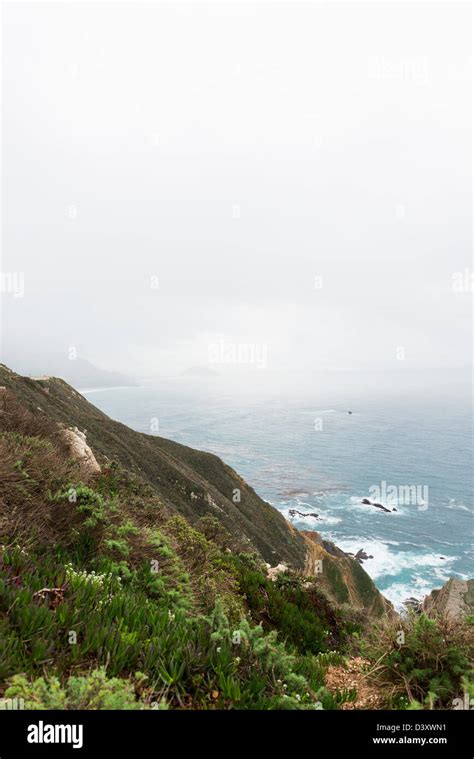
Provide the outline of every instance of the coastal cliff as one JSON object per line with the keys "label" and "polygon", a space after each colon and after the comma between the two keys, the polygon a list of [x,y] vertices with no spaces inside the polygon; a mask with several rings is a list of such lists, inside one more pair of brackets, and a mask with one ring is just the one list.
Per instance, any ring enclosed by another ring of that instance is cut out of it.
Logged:
{"label": "coastal cliff", "polygon": [[348,603],[378,617],[391,605],[384,599],[360,564],[339,550],[329,548],[316,533],[303,533],[295,529],[276,509],[266,502],[230,467],[213,454],[195,450],[158,436],[139,433],[112,419],[91,404],[77,391],[61,379],[50,377],[35,379],[22,377],[0,364],[0,385],[36,415],[57,423],[77,442],[78,434],[87,437],[87,447],[100,466],[115,461],[151,487],[168,512],[182,515],[193,524],[205,516],[215,517],[223,528],[232,536],[236,550],[256,551],[266,563],[275,566],[282,562],[294,569],[314,577],[335,603]]}
{"label": "coastal cliff", "polygon": [[[23,699],[26,709],[261,709],[450,708],[472,687],[468,680],[473,644],[472,627],[466,617],[473,588],[456,585],[433,594],[434,617],[412,613],[400,619],[358,561],[315,532],[300,532],[217,457],[159,437],[136,432],[106,416],[60,378],[23,378],[0,364],[0,697]],[[451,621],[453,593],[462,603]]]}
{"label": "coastal cliff", "polygon": [[432,616],[437,615],[445,617],[458,618],[474,614],[474,580],[463,580],[451,578],[439,589],[434,590],[423,600],[423,609],[427,614]]}

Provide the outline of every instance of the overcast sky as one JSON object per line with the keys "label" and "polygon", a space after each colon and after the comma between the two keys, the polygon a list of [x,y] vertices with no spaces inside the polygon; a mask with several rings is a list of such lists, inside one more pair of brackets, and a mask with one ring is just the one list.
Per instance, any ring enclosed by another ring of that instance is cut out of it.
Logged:
{"label": "overcast sky", "polygon": [[469,366],[471,359],[471,31],[468,3],[388,3],[142,4],[90,2],[3,6],[3,35],[3,349],[7,360],[54,351],[66,356],[71,349],[100,366],[140,376],[177,376],[189,367],[209,367],[247,382],[295,384],[324,370],[428,371]]}

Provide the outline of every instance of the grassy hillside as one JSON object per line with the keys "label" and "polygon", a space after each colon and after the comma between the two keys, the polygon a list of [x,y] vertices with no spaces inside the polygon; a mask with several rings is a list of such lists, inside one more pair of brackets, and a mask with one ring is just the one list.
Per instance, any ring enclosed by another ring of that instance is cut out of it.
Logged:
{"label": "grassy hillside", "polygon": [[91,404],[79,393],[60,379],[35,380],[19,376],[0,364],[0,385],[12,392],[20,403],[25,404],[38,415],[65,425],[87,431],[87,441],[99,461],[106,466],[113,461],[151,487],[154,495],[169,512],[180,514],[193,524],[206,515],[215,517],[232,538],[236,550],[257,552],[265,561],[274,566],[282,562],[307,574],[315,575],[314,558],[322,562],[317,575],[319,585],[335,603],[346,602],[375,616],[382,614],[390,607],[360,565],[327,542],[315,548],[314,533],[308,537],[292,527],[277,510],[260,498],[238,474],[214,455],[192,449],[161,437],[139,433],[113,420]]}
{"label": "grassy hillside", "polygon": [[225,528],[242,546],[255,548],[272,565],[285,561],[298,568],[303,568],[306,550],[304,540],[275,509],[258,497],[254,490],[216,456],[186,447],[160,437],[139,433],[111,419],[89,403],[75,390],[60,379],[52,378],[41,382],[18,376],[0,364],[0,384],[12,390],[17,398],[34,409],[41,409],[48,419],[87,431],[87,441],[100,462],[117,461],[126,469],[137,474],[158,492],[163,503],[192,521],[208,514],[216,516]]}
{"label": "grassy hillside", "polygon": [[[389,607],[360,565],[315,534],[298,533],[218,458],[163,439],[137,433],[109,419],[61,380],[34,381],[0,368],[0,696],[22,699],[27,708],[184,708],[301,709],[353,707],[361,704],[354,681],[345,679],[347,659],[367,646],[367,659],[361,660],[364,680],[381,655],[376,642],[383,639],[388,651],[395,633]],[[464,651],[467,632],[452,631],[449,667],[440,650],[406,703],[422,702],[437,676],[437,660],[443,664],[442,704],[461,688],[468,659]],[[87,429],[87,440],[100,464],[100,472],[85,465],[66,437],[65,426]],[[377,687],[384,695],[376,695],[382,704],[403,706],[397,672],[399,650],[394,646],[391,662],[394,681],[389,693],[384,680]],[[405,668],[422,656],[424,628],[409,639],[414,642],[403,660]],[[284,560],[290,569],[270,580],[265,562],[275,565]],[[366,624],[378,616],[383,625],[372,641]],[[231,497],[236,488],[241,492],[240,504]],[[444,638],[428,630],[442,648]]]}

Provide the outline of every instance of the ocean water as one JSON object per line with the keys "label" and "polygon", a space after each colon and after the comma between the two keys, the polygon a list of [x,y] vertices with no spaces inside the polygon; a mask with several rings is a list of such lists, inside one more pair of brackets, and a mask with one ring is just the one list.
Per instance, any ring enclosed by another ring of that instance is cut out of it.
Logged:
{"label": "ocean water", "polygon": [[[281,511],[298,528],[317,531],[351,554],[363,549],[369,557],[363,564],[377,586],[398,608],[410,595],[420,598],[452,577],[466,579],[474,576],[472,541],[474,520],[472,413],[467,402],[439,403],[425,398],[361,399],[348,403],[330,398],[298,401],[277,398],[254,401],[206,392],[180,383],[170,390],[169,385],[82,391],[86,398],[110,416],[141,432],[156,433],[190,446],[215,453],[235,469],[264,498]],[[388,513],[361,502],[363,497],[379,501],[392,510]],[[403,486],[418,486],[409,498]],[[380,497],[370,497],[376,485],[381,489]]]}

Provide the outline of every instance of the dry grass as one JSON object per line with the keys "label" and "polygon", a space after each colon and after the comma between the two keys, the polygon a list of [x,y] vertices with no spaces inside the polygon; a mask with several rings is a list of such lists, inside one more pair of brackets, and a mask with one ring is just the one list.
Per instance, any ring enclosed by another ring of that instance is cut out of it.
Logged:
{"label": "dry grass", "polygon": [[5,390],[0,395],[0,432],[13,432],[30,437],[38,437],[44,439],[50,440],[57,449],[67,455],[69,448],[62,435],[60,426],[39,409],[35,413],[18,401],[12,392]]}
{"label": "dry grass", "polygon": [[355,709],[382,709],[389,699],[389,693],[383,691],[375,681],[370,678],[370,662],[362,657],[356,657],[347,661],[346,665],[330,666],[326,673],[325,684],[329,691],[356,690],[358,695],[355,701],[348,701],[341,706],[342,710]]}
{"label": "dry grass", "polygon": [[34,413],[23,406],[8,392],[3,392],[0,398],[0,536],[18,539],[27,534],[47,537],[69,527],[73,516],[74,508],[59,508],[48,499],[48,492],[76,475],[78,471],[78,465],[70,456],[68,445],[64,440],[59,426],[39,411]]}

